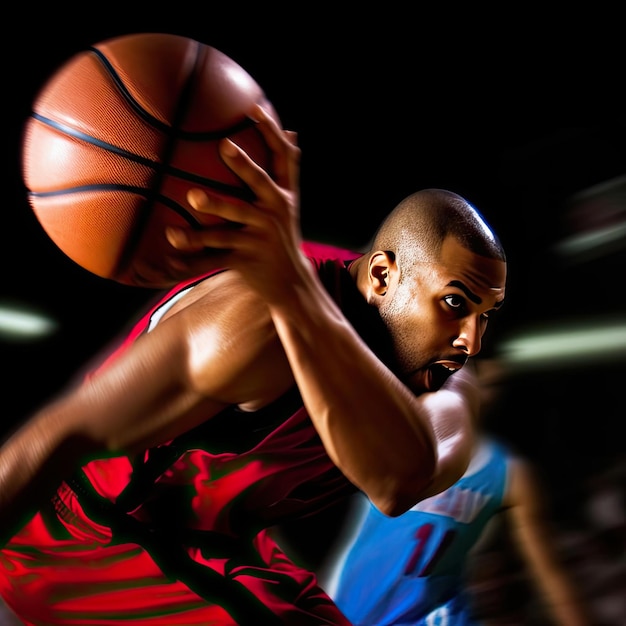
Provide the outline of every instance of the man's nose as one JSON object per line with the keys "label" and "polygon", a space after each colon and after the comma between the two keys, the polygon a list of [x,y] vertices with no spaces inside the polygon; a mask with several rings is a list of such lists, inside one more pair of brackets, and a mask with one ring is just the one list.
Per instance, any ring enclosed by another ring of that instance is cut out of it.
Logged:
{"label": "man's nose", "polygon": [[458,335],[453,342],[453,347],[463,349],[467,354],[469,356],[474,356],[480,352],[481,348],[481,343],[482,333],[480,323],[480,319],[472,316],[464,319],[462,322]]}

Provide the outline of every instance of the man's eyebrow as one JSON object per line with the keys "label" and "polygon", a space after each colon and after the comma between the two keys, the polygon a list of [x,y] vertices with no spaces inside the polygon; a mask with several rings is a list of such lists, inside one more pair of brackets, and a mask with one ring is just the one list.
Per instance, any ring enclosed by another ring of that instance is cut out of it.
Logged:
{"label": "man's eyebrow", "polygon": [[470,291],[465,284],[460,281],[456,280],[451,280],[446,286],[451,286],[459,288],[466,296],[470,300],[476,304],[482,304],[482,299],[477,295]]}

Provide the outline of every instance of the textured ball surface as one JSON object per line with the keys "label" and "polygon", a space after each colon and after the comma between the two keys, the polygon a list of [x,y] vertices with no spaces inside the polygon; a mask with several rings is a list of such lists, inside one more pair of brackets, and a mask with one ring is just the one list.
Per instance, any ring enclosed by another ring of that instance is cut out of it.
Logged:
{"label": "textured ball surface", "polygon": [[218,142],[229,136],[263,167],[270,170],[270,155],[263,138],[247,114],[256,102],[276,114],[260,86],[240,65],[215,48],[175,34],[139,33],[106,40],[74,55],[49,78],[37,96],[23,132],[22,170],[30,205],[49,238],[72,260],[96,275],[130,285],[157,288],[170,286],[158,273],[159,261],[171,249],[164,236],[164,225],[198,225],[190,214],[185,193],[194,186],[246,199],[251,192],[219,158]]}

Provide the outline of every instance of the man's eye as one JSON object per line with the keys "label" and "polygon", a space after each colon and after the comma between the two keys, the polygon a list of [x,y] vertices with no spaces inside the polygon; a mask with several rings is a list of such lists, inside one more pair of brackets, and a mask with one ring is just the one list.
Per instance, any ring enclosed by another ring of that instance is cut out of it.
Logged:
{"label": "man's eye", "polygon": [[444,296],[444,300],[449,307],[456,309],[461,309],[464,305],[464,298],[455,294]]}

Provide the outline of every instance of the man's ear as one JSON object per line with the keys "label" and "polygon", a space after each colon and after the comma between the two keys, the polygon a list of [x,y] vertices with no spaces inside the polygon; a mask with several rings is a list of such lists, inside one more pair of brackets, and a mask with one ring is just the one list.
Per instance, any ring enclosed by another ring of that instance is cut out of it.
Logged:
{"label": "man's ear", "polygon": [[368,272],[371,293],[372,295],[385,296],[395,276],[397,267],[395,261],[395,256],[392,252],[386,251],[376,251],[370,257],[369,261]]}

